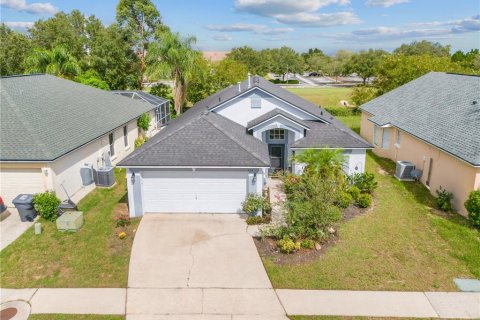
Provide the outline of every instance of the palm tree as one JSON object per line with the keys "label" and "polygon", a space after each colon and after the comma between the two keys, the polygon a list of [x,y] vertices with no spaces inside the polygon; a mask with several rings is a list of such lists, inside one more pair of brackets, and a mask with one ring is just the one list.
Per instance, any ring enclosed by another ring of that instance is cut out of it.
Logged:
{"label": "palm tree", "polygon": [[169,31],[164,31],[158,36],[158,40],[149,45],[147,56],[148,70],[150,75],[158,77],[171,77],[174,82],[173,94],[175,110],[177,114],[181,113],[187,97],[187,93],[188,81],[195,67],[195,62],[199,52],[193,49],[192,46],[196,41],[196,37],[187,37],[183,38],[179,33],[173,33]]}
{"label": "palm tree", "polygon": [[346,159],[342,149],[328,149],[308,149],[301,153],[297,154],[293,157],[293,161],[300,163],[304,163],[306,165],[305,172],[313,173],[314,174],[318,174],[323,177],[328,177],[341,175]]}
{"label": "palm tree", "polygon": [[64,46],[57,46],[51,50],[41,49],[35,49],[31,55],[27,57],[26,62],[27,68],[27,72],[34,73],[46,73],[65,78],[71,79],[80,73],[81,69],[77,61]]}

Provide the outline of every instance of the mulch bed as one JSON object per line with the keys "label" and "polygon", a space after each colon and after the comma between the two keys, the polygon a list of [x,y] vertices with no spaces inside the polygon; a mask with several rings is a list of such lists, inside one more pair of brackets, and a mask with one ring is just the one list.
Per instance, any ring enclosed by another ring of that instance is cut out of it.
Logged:
{"label": "mulch bed", "polygon": [[[340,239],[337,230],[328,240],[320,243],[321,248],[319,250],[315,249],[304,249],[302,248],[296,252],[291,254],[287,254],[280,252],[277,246],[276,240],[271,238],[254,238],[254,242],[261,257],[263,258],[267,258],[279,265],[298,265],[314,261],[320,258],[329,248],[337,243]],[[375,198],[370,208],[359,208],[353,205],[350,206],[343,211],[343,220],[347,221],[353,218],[370,212],[375,206]]]}

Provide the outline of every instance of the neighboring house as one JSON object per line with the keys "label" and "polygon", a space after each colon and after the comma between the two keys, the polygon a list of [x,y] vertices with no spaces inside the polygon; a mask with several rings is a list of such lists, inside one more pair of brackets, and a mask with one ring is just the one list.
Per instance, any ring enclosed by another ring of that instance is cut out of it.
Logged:
{"label": "neighboring house", "polygon": [[361,135],[375,146],[374,152],[379,155],[397,161],[401,160],[413,162],[419,170],[423,171],[420,181],[428,187],[433,195],[440,186],[454,194],[453,205],[460,213],[467,214],[463,204],[471,191],[480,188],[480,77],[476,76],[431,72],[361,106],[362,112]]}
{"label": "neighboring house", "polygon": [[79,170],[86,164],[98,168],[105,164],[105,156],[109,154],[113,166],[134,150],[134,140],[138,137],[137,118],[143,113],[148,112],[152,118],[151,128],[146,135],[152,136],[162,124],[162,117],[155,116],[164,110],[168,110],[168,101],[158,98],[152,103],[148,103],[143,99],[130,99],[120,95],[87,86],[71,81],[49,75],[26,75],[18,76],[2,77],[0,81],[1,98],[0,121],[0,193],[7,205],[12,206],[11,200],[21,193],[36,193],[48,190],[54,190],[60,199],[65,200],[67,196],[63,188],[77,201],[94,188],[94,184],[83,186]]}
{"label": "neighboring house", "polygon": [[129,206],[131,216],[138,216],[152,212],[195,212],[236,213],[241,212],[241,203],[249,193],[261,194],[270,172],[277,170],[290,170],[300,174],[305,166],[289,161],[293,154],[302,152],[309,148],[344,148],[346,156],[345,171],[350,174],[364,171],[366,149],[370,149],[371,145],[345,126],[323,109],[258,76],[250,77],[245,81],[227,88],[197,103],[183,115],[170,123],[164,130],[120,162],[118,166],[127,168]]}

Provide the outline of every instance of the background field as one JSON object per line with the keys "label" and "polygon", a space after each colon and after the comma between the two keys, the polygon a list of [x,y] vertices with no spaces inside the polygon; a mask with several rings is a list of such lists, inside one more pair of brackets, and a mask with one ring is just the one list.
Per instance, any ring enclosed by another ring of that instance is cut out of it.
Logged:
{"label": "background field", "polygon": [[341,106],[340,103],[341,100],[346,100],[351,103],[350,95],[352,91],[352,88],[332,87],[316,87],[314,88],[288,88],[288,90],[314,103],[323,107],[336,107]]}

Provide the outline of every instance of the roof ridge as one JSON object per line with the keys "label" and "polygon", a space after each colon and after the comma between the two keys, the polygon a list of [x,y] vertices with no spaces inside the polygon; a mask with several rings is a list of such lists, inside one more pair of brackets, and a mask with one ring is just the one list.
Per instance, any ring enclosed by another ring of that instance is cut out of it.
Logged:
{"label": "roof ridge", "polygon": [[[254,156],[255,158],[263,163],[265,162],[261,159],[261,158],[255,151],[251,150],[249,150],[238,141],[237,140],[237,139],[233,137],[225,131],[218,127],[218,125],[213,122],[209,119],[207,114],[205,117],[201,117],[203,118],[207,121],[214,127],[243,149]],[[257,139],[252,137],[254,139],[258,141],[261,141]],[[225,119],[230,120],[228,119],[224,117]],[[246,133],[245,134],[248,136]]]}

